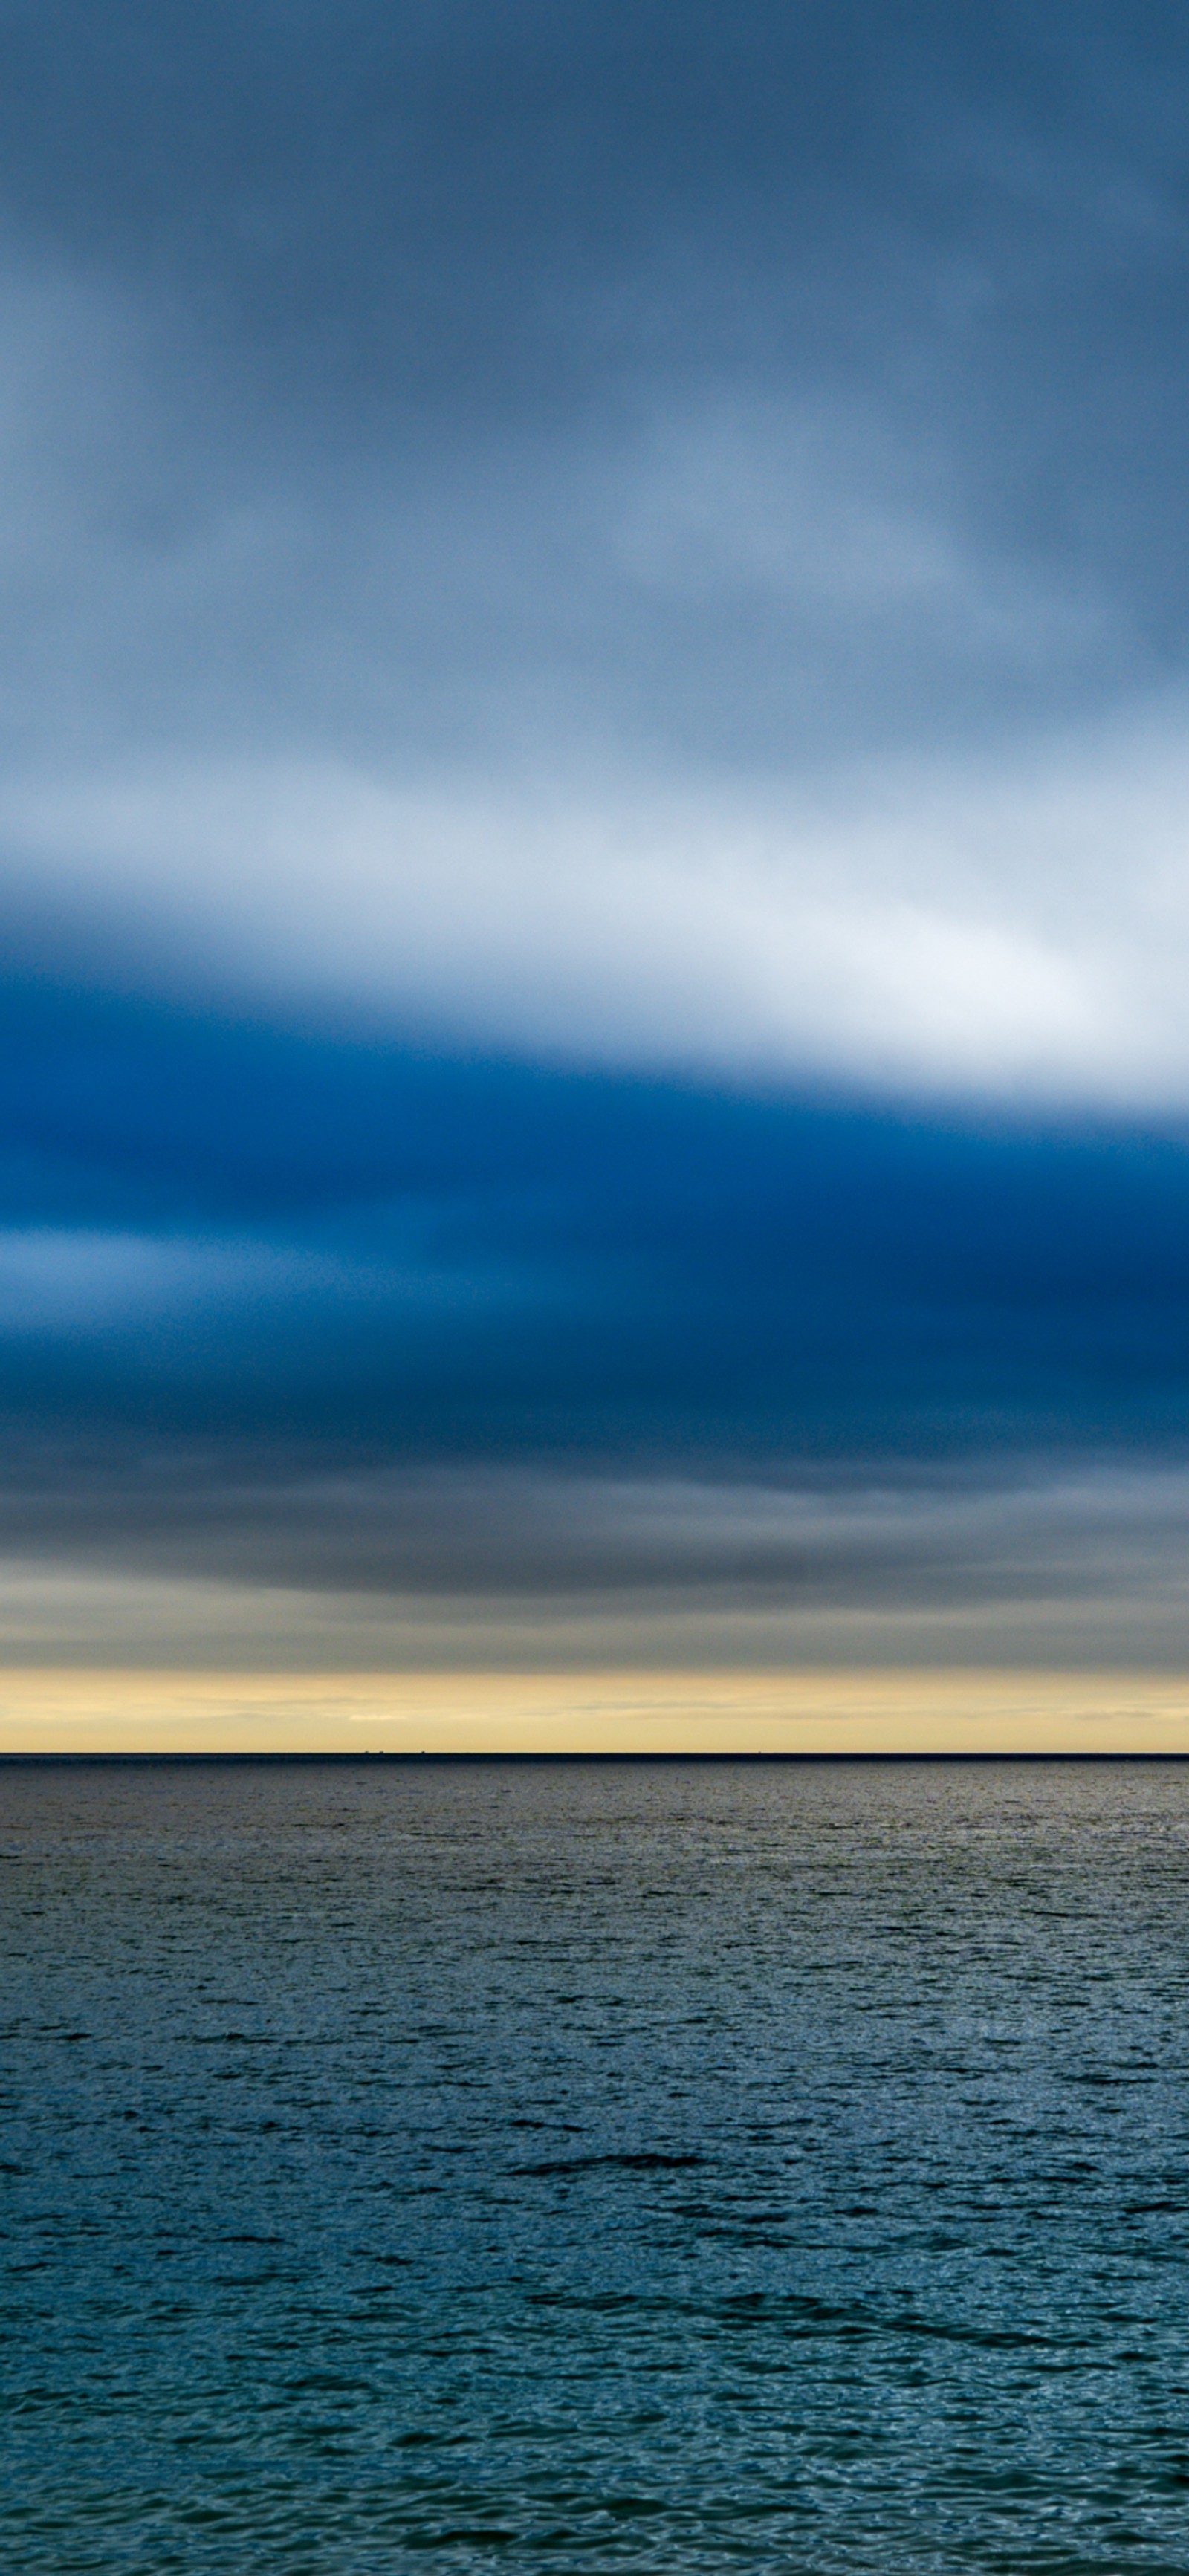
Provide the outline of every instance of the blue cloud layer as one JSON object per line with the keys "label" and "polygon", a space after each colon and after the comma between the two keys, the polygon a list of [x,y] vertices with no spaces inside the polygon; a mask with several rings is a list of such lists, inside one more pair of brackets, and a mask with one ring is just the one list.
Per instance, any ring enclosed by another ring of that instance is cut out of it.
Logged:
{"label": "blue cloud layer", "polygon": [[[695,1463],[856,1458],[1181,1440],[1188,1429],[1189,1152],[1175,1133],[928,1122],[861,1105],[767,1099],[342,1042],[39,986],[13,998],[4,1035],[2,1158],[7,1216],[0,1294],[8,1299],[8,1392],[14,1411],[231,1426],[348,1443],[394,1441],[405,1457],[547,1455]],[[45,1321],[19,1290],[34,1260]]]}

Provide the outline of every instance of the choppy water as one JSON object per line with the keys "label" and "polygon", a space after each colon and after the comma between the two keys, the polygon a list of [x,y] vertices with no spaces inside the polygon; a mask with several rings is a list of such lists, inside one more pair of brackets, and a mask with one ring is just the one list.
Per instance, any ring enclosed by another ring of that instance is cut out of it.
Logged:
{"label": "choppy water", "polygon": [[1189,1768],[1154,1765],[471,1764],[384,1763],[0,1768],[4,1973],[3,2252],[7,2459],[0,2564],[25,2576],[424,2570],[759,2571],[898,2576],[900,2571],[1189,2570]]}

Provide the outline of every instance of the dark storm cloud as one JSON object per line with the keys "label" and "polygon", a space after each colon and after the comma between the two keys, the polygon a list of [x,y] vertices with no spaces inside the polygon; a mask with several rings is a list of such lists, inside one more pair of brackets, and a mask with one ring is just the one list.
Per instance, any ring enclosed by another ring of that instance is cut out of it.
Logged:
{"label": "dark storm cloud", "polygon": [[[0,21],[0,216],[20,310],[9,316],[16,352],[34,350],[27,522],[45,513],[32,642],[67,658],[67,696],[113,698],[151,737],[241,738],[244,692],[264,738],[311,726],[322,741],[489,753],[501,738],[627,740],[666,760],[761,761],[981,734],[1183,672],[1186,34],[1178,10],[892,7],[271,8],[8,7]],[[64,505],[77,515],[70,610],[55,593],[53,548]]]}
{"label": "dark storm cloud", "polygon": [[[262,355],[290,351],[294,390],[320,411],[395,392],[486,419],[493,400],[534,411],[578,383],[604,385],[609,361],[628,354],[650,368],[745,355],[765,367],[870,353],[870,332],[903,349],[905,320],[932,321],[938,336],[982,328],[1006,355],[1050,302],[1060,312],[1061,348],[1045,352],[1050,385],[1069,353],[1142,348],[1160,365],[1182,243],[1185,29],[1177,8],[989,6],[976,15],[932,3],[714,7],[377,6],[81,5],[5,7],[4,196],[13,228],[83,264],[194,297],[194,320]],[[1002,289],[1032,281],[1024,309],[1002,310]],[[329,353],[348,370],[328,385],[322,366]],[[835,300],[840,268],[853,292]]]}

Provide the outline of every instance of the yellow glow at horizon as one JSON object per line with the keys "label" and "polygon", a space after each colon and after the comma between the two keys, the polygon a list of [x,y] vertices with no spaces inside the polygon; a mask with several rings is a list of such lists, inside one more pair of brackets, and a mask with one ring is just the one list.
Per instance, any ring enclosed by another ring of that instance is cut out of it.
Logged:
{"label": "yellow glow at horizon", "polygon": [[0,1753],[392,1752],[1062,1753],[1189,1753],[1189,1674],[1000,1670],[709,1672],[291,1674],[28,1668],[0,1673]]}

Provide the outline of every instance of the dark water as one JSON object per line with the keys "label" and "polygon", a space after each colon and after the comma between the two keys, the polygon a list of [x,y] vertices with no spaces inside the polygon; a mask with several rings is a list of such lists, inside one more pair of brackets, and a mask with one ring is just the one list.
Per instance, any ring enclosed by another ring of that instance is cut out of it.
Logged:
{"label": "dark water", "polygon": [[23,2576],[425,2570],[852,2572],[1189,2569],[1189,1769],[1174,1765],[403,1764],[0,1768],[4,1947],[3,2284],[7,2454],[0,2565]]}

